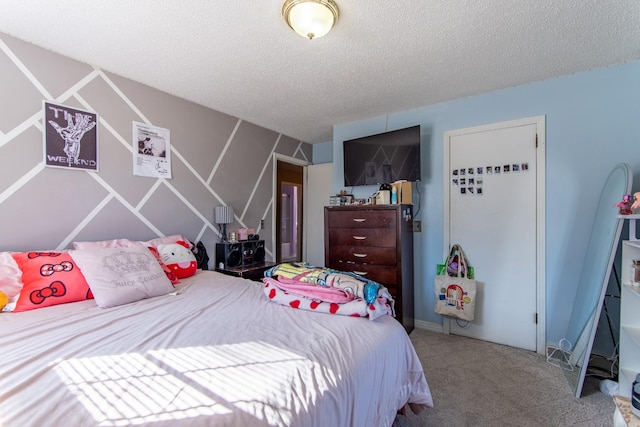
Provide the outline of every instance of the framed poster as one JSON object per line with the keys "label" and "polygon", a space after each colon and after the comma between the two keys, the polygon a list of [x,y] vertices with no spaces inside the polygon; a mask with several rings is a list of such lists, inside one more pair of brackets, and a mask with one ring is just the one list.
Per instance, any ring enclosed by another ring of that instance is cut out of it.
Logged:
{"label": "framed poster", "polygon": [[44,140],[44,158],[45,166],[94,171],[98,171],[98,144],[97,131],[98,117],[96,113],[82,110],[46,101],[43,101],[44,130],[43,134]]}
{"label": "framed poster", "polygon": [[133,171],[134,175],[171,179],[170,135],[170,130],[138,122],[133,122]]}

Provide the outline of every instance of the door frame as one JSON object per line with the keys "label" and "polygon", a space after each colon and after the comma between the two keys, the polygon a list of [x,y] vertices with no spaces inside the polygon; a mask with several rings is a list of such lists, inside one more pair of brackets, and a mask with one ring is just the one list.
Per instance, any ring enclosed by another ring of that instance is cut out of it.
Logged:
{"label": "door frame", "polygon": [[[279,161],[304,167],[310,164],[310,162],[282,154],[278,153],[274,153],[272,159],[272,198],[271,203],[272,207],[271,236],[271,246],[273,250],[272,256],[275,262],[277,260],[278,248],[278,244],[276,234],[276,227],[280,227],[277,223],[278,213],[278,199],[280,196],[278,193],[277,170],[277,163]],[[301,219],[304,219],[304,207],[303,198],[305,197],[304,180],[304,170],[303,172],[303,180],[302,184],[303,190],[303,197],[299,200],[303,205],[302,207],[303,211]],[[303,230],[300,234],[301,244],[304,249],[304,231],[305,225],[303,222]]]}
{"label": "door frame", "polygon": [[[449,183],[451,174],[449,152],[448,147],[452,137],[473,133],[477,133],[507,128],[530,125],[536,125],[537,138],[536,161],[536,290],[536,311],[537,315],[536,334],[536,353],[545,354],[546,336],[546,267],[545,262],[546,246],[545,231],[546,227],[545,222],[546,179],[545,174],[546,167],[545,146],[546,136],[545,115],[531,117],[448,131],[444,132],[443,144],[443,253],[448,253],[450,245],[449,226],[449,208],[450,188]],[[449,335],[451,319],[443,317],[443,332]]]}

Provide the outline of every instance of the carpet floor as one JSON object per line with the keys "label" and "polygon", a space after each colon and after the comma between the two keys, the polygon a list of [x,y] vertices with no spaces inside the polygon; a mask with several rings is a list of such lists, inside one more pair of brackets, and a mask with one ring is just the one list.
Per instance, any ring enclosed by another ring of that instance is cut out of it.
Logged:
{"label": "carpet floor", "polygon": [[599,391],[597,378],[587,376],[581,398],[574,397],[561,369],[546,362],[545,356],[529,351],[455,335],[448,335],[420,329],[416,329],[409,334],[422,363],[434,400],[434,407],[417,414],[397,415],[394,427],[441,426],[536,426],[583,426],[587,427],[612,426],[615,407],[612,398]]}

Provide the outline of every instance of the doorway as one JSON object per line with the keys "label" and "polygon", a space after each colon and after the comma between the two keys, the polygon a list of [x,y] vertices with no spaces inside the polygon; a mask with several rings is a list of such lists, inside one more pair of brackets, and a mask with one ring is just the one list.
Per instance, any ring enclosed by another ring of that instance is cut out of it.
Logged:
{"label": "doorway", "polygon": [[299,243],[300,236],[299,229],[300,220],[299,216],[301,209],[298,195],[302,189],[301,185],[286,182],[282,182],[281,202],[280,206],[281,218],[279,222],[280,226],[280,262],[296,261],[300,260],[299,251],[300,246]]}
{"label": "doorway", "polygon": [[444,226],[443,253],[447,253],[451,244],[461,244],[474,270],[478,287],[474,322],[467,323],[444,317],[443,328],[447,332],[539,352],[544,352],[545,336],[544,222],[544,129],[544,116],[446,132],[444,138]]}
{"label": "doorway", "polygon": [[303,237],[303,173],[303,166],[278,159],[276,166],[276,190],[275,239],[276,262],[278,263],[302,260]]}

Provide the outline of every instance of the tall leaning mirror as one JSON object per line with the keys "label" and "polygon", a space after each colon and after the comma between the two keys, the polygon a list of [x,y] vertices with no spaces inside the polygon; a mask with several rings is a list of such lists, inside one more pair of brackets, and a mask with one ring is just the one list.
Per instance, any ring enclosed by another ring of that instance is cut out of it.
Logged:
{"label": "tall leaning mirror", "polygon": [[565,339],[565,358],[569,366],[564,370],[566,378],[576,397],[581,395],[597,325],[616,252],[622,227],[622,220],[618,218],[618,210],[612,207],[626,194],[630,194],[632,183],[632,174],[628,165],[619,163],[610,173],[605,183],[600,196],[582,269]]}

